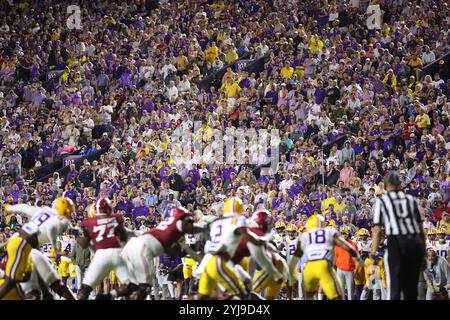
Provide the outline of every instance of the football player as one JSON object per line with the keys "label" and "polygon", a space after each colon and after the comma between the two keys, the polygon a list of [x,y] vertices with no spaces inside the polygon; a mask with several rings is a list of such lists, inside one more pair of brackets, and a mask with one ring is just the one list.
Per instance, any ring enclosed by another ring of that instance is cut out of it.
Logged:
{"label": "football player", "polygon": [[123,217],[113,213],[113,209],[111,201],[107,197],[102,197],[96,202],[95,213],[95,217],[86,218],[83,222],[83,235],[77,238],[78,243],[84,248],[88,248],[92,240],[92,242],[95,253],[86,272],[80,289],[78,295],[78,300],[86,300],[92,291],[113,269],[122,284],[117,290],[111,290],[107,296],[97,295],[97,299],[102,298],[114,298],[128,295],[137,289],[137,285],[131,283],[131,279],[125,262],[121,256],[122,246],[122,242],[126,242],[126,234],[123,223]]}
{"label": "football player", "polygon": [[[189,254],[186,255],[186,256],[182,258],[183,267],[182,271],[183,271],[184,282],[183,283],[183,291],[185,295],[187,295],[190,287],[190,280],[194,269],[196,268],[197,264],[197,260]],[[196,251],[198,243],[198,237],[194,234],[185,234],[185,239],[186,245],[190,247],[192,250]]]}
{"label": "football player", "polygon": [[450,264],[450,253],[449,255],[450,247],[450,240],[446,240],[447,235],[447,231],[445,227],[442,227],[437,230],[437,240],[432,248],[436,253],[437,255],[442,257],[448,261],[449,261]]}
{"label": "football player", "polygon": [[143,299],[148,295],[152,281],[155,274],[154,258],[164,254],[181,253],[178,241],[187,233],[197,233],[202,232],[204,228],[194,223],[194,218],[185,208],[174,208],[169,216],[156,227],[151,229],[138,237],[131,238],[123,249],[122,256],[129,266],[129,270],[131,270],[133,279],[139,285],[139,289],[129,298],[134,299]]}
{"label": "football player", "polygon": [[359,252],[370,252],[370,233],[367,229],[363,228],[362,228],[358,230],[356,234],[356,240],[357,248]]}
{"label": "football player", "polygon": [[306,224],[306,232],[303,233],[296,251],[289,265],[290,273],[294,269],[302,255],[306,255],[306,262],[302,272],[305,299],[312,300],[320,287],[329,300],[341,299],[343,295],[342,289],[339,280],[333,267],[333,252],[334,246],[338,246],[348,251],[352,257],[356,259],[359,265],[363,265],[363,261],[357,252],[345,239],[341,237],[338,231],[334,229],[322,227],[322,218],[317,215],[313,215],[308,220]]}
{"label": "football player", "polygon": [[[235,265],[242,265],[245,270],[249,272],[249,267],[245,265],[246,257],[251,257],[261,268],[254,277],[251,286],[255,292],[260,293],[266,289],[266,299],[273,300],[277,297],[287,277],[287,266],[283,258],[276,253],[276,249],[269,250],[268,245],[257,245],[248,241],[247,237],[243,237],[237,248],[232,260]],[[262,237],[266,235],[271,231],[273,224],[272,216],[268,210],[260,209],[255,212],[249,220],[249,230],[255,234]]]}
{"label": "football player", "polygon": [[283,248],[285,244],[285,233],[286,225],[283,221],[279,221],[275,223],[275,227],[276,233],[273,240],[274,241],[277,248]]}
{"label": "football player", "polygon": [[383,257],[381,255],[377,255],[376,261],[372,262],[370,258],[366,258],[364,263],[365,277],[366,281],[361,296],[361,300],[367,300],[370,293],[372,293],[373,300],[385,300],[386,294],[386,275],[384,267]]}
{"label": "football player", "polygon": [[68,234],[64,234],[58,238],[58,243],[56,251],[59,256],[60,254],[60,263],[58,269],[58,273],[63,284],[67,286],[68,279],[70,275],[72,281],[76,276],[75,267],[71,259],[72,251],[73,253],[73,248],[75,243],[75,239]]}
{"label": "football player", "polygon": [[[286,244],[284,248],[286,259],[287,264],[289,265],[292,258],[297,249],[298,243],[298,231],[297,227],[293,224],[289,224],[286,229],[287,236],[285,240],[285,244]],[[299,275],[296,267],[293,271],[295,273],[289,277],[289,280],[286,286],[287,292],[287,299],[292,300],[294,296],[294,292],[296,287],[296,283]]]}
{"label": "football player", "polygon": [[241,199],[237,197],[230,197],[224,202],[223,216],[213,221],[209,225],[209,230],[210,238],[205,245],[205,255],[195,273],[200,278],[199,282],[197,299],[208,299],[212,298],[218,284],[228,293],[233,296],[237,296],[242,299],[247,299],[250,293],[245,287],[243,283],[232,267],[229,262],[234,255],[242,237],[247,237],[248,241],[260,246],[264,241],[249,230],[246,225],[246,220],[244,216],[244,207]]}
{"label": "football player", "polygon": [[[57,242],[57,237],[60,235],[69,227],[71,215],[75,211],[75,206],[71,199],[65,197],[61,197],[54,200],[51,208],[46,206],[41,208],[24,204],[19,204],[10,206],[5,204],[4,210],[8,212],[22,214],[26,215],[30,219],[8,242],[6,248],[8,257],[5,268],[5,274],[4,278],[0,280],[0,299],[21,299],[21,288],[18,283],[31,280],[34,284],[27,287],[35,290],[40,287],[37,283],[38,274],[49,287],[59,295],[68,300],[75,300],[67,287],[60,284],[56,273],[39,248],[44,244],[51,242],[52,246],[56,248]],[[31,297],[38,298],[37,294]]]}
{"label": "football player", "polygon": [[433,228],[429,230],[428,229],[427,234],[426,247],[427,249],[432,248],[436,245],[437,239],[438,230],[435,228]]}

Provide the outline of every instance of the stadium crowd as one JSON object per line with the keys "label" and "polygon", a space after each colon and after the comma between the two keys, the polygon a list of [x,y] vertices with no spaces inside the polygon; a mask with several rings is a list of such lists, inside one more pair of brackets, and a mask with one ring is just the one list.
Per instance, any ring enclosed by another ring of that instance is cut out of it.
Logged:
{"label": "stadium crowd", "polygon": [[[0,6],[0,200],[7,204],[50,205],[55,198],[63,195],[73,200],[76,208],[71,225],[81,225],[90,204],[102,195],[112,199],[116,211],[123,214],[127,229],[144,231],[156,226],[174,206],[182,206],[200,215],[219,215],[225,198],[235,195],[243,199],[247,217],[259,208],[267,208],[274,215],[278,232],[292,225],[300,232],[308,217],[314,214],[323,215],[328,225],[337,229],[350,240],[363,235],[372,228],[372,207],[376,197],[384,192],[382,177],[389,170],[399,170],[405,191],[418,198],[425,228],[431,240],[450,239],[449,89],[448,66],[442,57],[449,52],[449,28],[448,5],[446,1],[377,1],[383,12],[381,29],[369,30],[366,25],[368,1],[255,1],[160,1],[158,8],[147,10],[145,1],[71,1],[81,7],[81,30],[70,30],[66,24],[66,5],[64,1],[43,0],[39,1],[4,1]],[[225,131],[231,128],[278,129],[281,135],[279,168],[273,175],[260,175],[260,160],[243,163],[203,163],[194,157],[176,162],[171,143],[175,137],[190,135],[194,141],[213,142],[211,130]],[[36,170],[76,151],[93,156],[105,147],[110,149],[94,160],[71,165],[67,175],[61,176],[56,172],[45,181],[37,181]],[[235,61],[265,58],[262,73],[227,68],[219,88],[198,89],[199,82]],[[4,242],[27,221],[23,216],[2,211],[0,215],[0,243]],[[355,272],[356,298],[365,298],[373,285],[370,270]],[[437,284],[426,270],[423,281],[433,288],[450,290],[450,278],[441,277]],[[178,274],[174,281],[183,281],[179,268],[182,259],[173,257],[167,261],[167,268]],[[336,258],[337,268],[354,272],[357,267]],[[437,60],[437,72],[427,75],[422,72],[425,66]],[[48,79],[48,73],[60,70],[55,79]],[[202,122],[202,128],[194,132],[195,121]],[[446,253],[428,260],[449,258]],[[383,279],[382,271],[376,270],[377,279]],[[173,287],[168,295],[174,297]]]}

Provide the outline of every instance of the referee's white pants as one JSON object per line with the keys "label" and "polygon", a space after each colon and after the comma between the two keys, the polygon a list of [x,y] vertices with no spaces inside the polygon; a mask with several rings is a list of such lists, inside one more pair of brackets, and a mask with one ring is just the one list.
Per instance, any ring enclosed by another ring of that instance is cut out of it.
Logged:
{"label": "referee's white pants", "polygon": [[344,271],[338,268],[337,269],[337,274],[340,279],[343,286],[346,290],[347,294],[347,300],[353,300],[355,291],[354,278],[353,272],[348,271]]}

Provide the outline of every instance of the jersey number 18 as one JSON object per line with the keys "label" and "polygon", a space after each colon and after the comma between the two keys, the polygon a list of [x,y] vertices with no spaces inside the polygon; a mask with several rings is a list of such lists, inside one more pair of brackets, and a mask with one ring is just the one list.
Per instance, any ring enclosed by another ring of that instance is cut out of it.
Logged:
{"label": "jersey number 18", "polygon": [[325,243],[325,230],[319,229],[314,232],[314,237],[312,232],[308,234],[309,238],[309,243],[312,244],[320,244]]}

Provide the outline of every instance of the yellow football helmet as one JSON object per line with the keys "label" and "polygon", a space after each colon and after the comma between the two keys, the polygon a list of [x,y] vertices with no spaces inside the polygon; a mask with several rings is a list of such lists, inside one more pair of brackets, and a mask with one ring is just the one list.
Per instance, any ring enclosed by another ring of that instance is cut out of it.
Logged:
{"label": "yellow football helmet", "polygon": [[319,228],[322,226],[322,222],[323,218],[318,216],[319,215],[311,215],[313,216],[309,217],[306,223],[305,228],[308,231],[318,228]]}
{"label": "yellow football helmet", "polygon": [[360,236],[369,236],[370,234],[368,230],[364,228],[362,228],[358,230],[357,235]]}
{"label": "yellow football helmet", "polygon": [[228,197],[224,204],[223,215],[232,214],[237,214],[242,215],[244,212],[244,208],[243,203],[241,199],[237,197],[230,197],[229,199]]}
{"label": "yellow football helmet", "polygon": [[344,234],[345,233],[351,234],[351,228],[348,226],[342,226],[340,229],[340,233]]}
{"label": "yellow football helmet", "polygon": [[285,223],[283,221],[279,221],[275,223],[275,229],[283,229],[283,232],[286,227]]}
{"label": "yellow football helmet", "polygon": [[286,227],[286,231],[290,239],[293,240],[297,234],[297,228],[294,224],[290,224]]}
{"label": "yellow football helmet", "polygon": [[70,198],[65,197],[61,197],[56,199],[55,199],[52,204],[52,208],[57,212],[59,216],[68,218],[69,219],[71,218],[71,214],[75,211],[75,206],[73,202]]}
{"label": "yellow football helmet", "polygon": [[286,232],[297,232],[297,227],[293,224],[289,224],[286,228]]}

